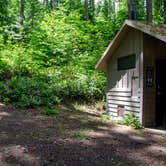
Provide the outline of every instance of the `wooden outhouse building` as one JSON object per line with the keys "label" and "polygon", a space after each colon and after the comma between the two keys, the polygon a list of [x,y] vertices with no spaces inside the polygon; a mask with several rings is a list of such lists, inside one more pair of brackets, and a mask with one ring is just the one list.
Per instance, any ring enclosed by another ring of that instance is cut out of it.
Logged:
{"label": "wooden outhouse building", "polygon": [[138,117],[144,126],[161,126],[166,125],[166,27],[149,24],[145,24],[137,21],[126,20],[118,33],[113,40],[109,45],[101,58],[96,66],[96,69],[106,71],[107,75],[107,92],[106,96],[107,102],[107,112],[112,118],[116,120],[121,119],[125,114],[129,114],[131,113]]}

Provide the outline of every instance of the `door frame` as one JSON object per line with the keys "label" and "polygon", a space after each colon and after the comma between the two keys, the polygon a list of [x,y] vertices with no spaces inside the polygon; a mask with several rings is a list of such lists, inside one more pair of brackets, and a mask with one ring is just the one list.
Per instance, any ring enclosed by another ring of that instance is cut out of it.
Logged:
{"label": "door frame", "polygon": [[[162,118],[162,112],[161,112],[160,111],[159,109],[162,109],[160,108],[159,108],[158,104],[159,104],[158,101],[158,93],[160,93],[158,90],[158,85],[159,79],[158,81],[159,76],[158,78],[160,71],[162,74],[162,70],[161,72],[162,69],[158,69],[158,66],[160,66],[162,62],[165,64],[165,70],[166,68],[166,59],[156,59],[155,75],[155,87],[156,91],[155,104],[156,102],[155,106],[156,104],[155,109],[155,123],[156,127],[166,125],[162,123],[164,122],[159,123],[160,120],[162,120],[161,116]],[[159,111],[160,112],[160,113],[160,114],[159,116]],[[165,88],[166,90],[166,85]]]}

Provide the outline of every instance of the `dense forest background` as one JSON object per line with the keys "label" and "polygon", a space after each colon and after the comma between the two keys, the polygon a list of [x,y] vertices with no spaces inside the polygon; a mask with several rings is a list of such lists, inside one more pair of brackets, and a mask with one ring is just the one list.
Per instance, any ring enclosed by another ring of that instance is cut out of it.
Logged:
{"label": "dense forest background", "polygon": [[51,106],[67,99],[91,101],[97,99],[103,99],[106,84],[105,73],[95,71],[95,66],[100,57],[109,43],[115,35],[123,23],[126,18],[135,19],[142,21],[152,22],[156,24],[161,24],[166,23],[166,1],[164,0],[106,0],[53,0],[0,0],[0,100],[6,103],[11,103],[18,107],[22,107]]}

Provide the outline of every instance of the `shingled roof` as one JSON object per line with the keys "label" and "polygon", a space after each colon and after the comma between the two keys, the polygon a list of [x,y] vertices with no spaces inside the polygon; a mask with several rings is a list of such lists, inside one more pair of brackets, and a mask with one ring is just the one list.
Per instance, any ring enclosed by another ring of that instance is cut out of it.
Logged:
{"label": "shingled roof", "polygon": [[148,24],[136,21],[130,20],[126,20],[123,25],[122,27],[115,37],[109,45],[100,59],[96,66],[96,69],[99,70],[106,70],[106,65],[107,60],[113,53],[117,47],[119,42],[120,42],[123,37],[128,30],[132,28],[140,31],[151,36],[160,40],[164,42],[166,42],[166,26],[164,25],[161,26],[152,24]]}

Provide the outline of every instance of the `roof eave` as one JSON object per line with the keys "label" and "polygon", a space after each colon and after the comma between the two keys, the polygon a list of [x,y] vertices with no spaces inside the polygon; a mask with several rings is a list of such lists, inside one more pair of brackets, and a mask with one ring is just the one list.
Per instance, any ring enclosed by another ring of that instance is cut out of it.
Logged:
{"label": "roof eave", "polygon": [[126,30],[127,28],[126,27],[135,29],[141,31],[143,33],[147,34],[160,40],[164,42],[166,42],[166,37],[162,36],[158,34],[156,34],[148,30],[149,29],[138,27],[140,26],[136,24],[136,22],[129,20],[125,20],[124,24],[123,25],[117,34],[109,45],[104,53],[98,62],[95,68],[97,70],[105,71],[107,68],[107,62],[106,62],[108,59],[113,54],[114,48],[112,47],[117,44],[121,37],[121,33],[122,35]]}
{"label": "roof eave", "polygon": [[139,27],[138,25],[134,25],[133,21],[134,22],[135,21],[127,20],[125,22],[126,25],[131,27],[142,32],[151,36],[164,42],[166,42],[166,37],[164,37],[160,35],[148,30],[149,29]]}
{"label": "roof eave", "polygon": [[114,49],[113,48],[114,45],[118,42],[121,35],[121,33],[126,31],[126,28],[124,27],[127,27],[126,24],[127,26],[126,21],[128,20],[126,20],[121,28],[112,41],[106,49],[102,56],[95,67],[96,71],[97,70],[105,71],[107,69],[107,65],[106,61],[110,56],[109,57],[111,51],[112,53]]}

